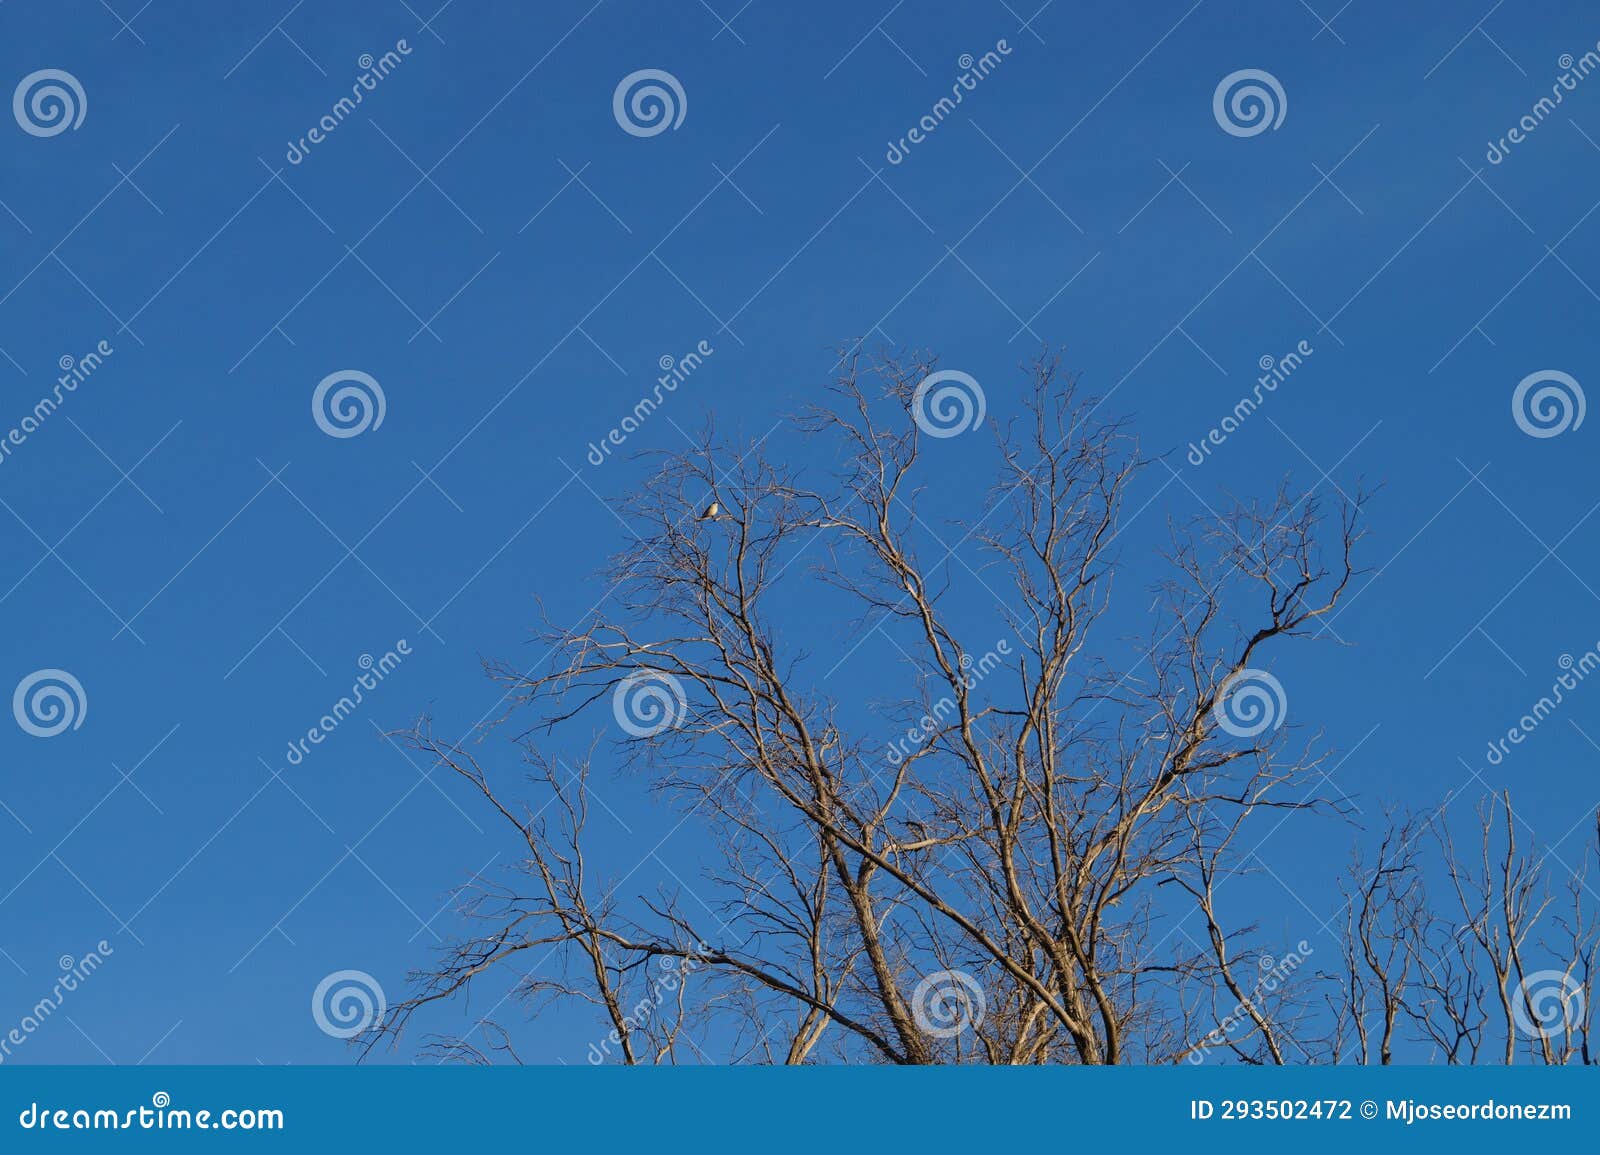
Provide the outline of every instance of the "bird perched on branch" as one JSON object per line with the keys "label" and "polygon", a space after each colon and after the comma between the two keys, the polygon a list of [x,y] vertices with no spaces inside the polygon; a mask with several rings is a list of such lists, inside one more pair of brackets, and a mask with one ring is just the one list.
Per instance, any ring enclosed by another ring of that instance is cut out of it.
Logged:
{"label": "bird perched on branch", "polygon": [[719,502],[713,500],[699,516],[697,520],[714,520],[721,516],[721,508]]}

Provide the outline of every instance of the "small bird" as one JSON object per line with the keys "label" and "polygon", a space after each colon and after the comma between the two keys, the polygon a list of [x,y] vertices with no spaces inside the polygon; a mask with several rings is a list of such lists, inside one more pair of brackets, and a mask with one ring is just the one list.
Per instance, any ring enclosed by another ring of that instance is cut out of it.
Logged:
{"label": "small bird", "polygon": [[719,502],[713,500],[699,517],[698,520],[710,520],[718,518],[721,514],[721,510]]}

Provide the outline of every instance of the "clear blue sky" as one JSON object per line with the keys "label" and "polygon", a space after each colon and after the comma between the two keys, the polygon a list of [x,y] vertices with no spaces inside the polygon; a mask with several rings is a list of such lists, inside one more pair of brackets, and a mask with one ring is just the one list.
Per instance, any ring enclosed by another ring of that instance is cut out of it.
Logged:
{"label": "clear blue sky", "polygon": [[[1332,641],[1275,663],[1296,722],[1347,754],[1333,778],[1371,817],[1385,800],[1421,808],[1514,784],[1534,840],[1573,861],[1600,790],[1600,686],[1588,687],[1498,768],[1483,753],[1555,679],[1558,659],[1600,641],[1595,455],[1600,417],[1554,438],[1528,437],[1511,418],[1516,383],[1542,369],[1600,383],[1600,78],[1587,78],[1497,166],[1484,155],[1600,36],[1600,21],[1577,4],[1481,7],[1350,4],[1235,4],[1047,5],[1026,29],[1016,4],[753,4],[449,6],[378,0],[332,5],[13,1],[0,8],[0,81],[61,68],[80,82],[88,105],[78,128],[39,137],[0,117],[0,430],[16,426],[74,358],[107,341],[115,352],[0,464],[0,690],[43,668],[71,671],[88,697],[82,726],[46,740],[0,724],[0,1029],[49,991],[59,959],[110,941],[114,959],[17,1053],[22,1061],[347,1062],[351,1055],[311,1021],[310,992],[330,971],[368,970],[395,1000],[451,922],[445,891],[516,848],[449,783],[434,784],[379,734],[429,709],[456,733],[496,707],[478,657],[525,658],[537,595],[558,619],[581,615],[600,593],[590,577],[627,533],[596,498],[625,489],[638,467],[585,456],[652,385],[659,361],[708,341],[716,351],[627,447],[676,449],[706,417],[755,437],[819,393],[838,343],[855,336],[931,350],[983,382],[991,417],[1016,412],[1023,361],[1048,342],[1170,463],[1144,475],[1125,605],[1156,572],[1139,562],[1164,525],[1231,491],[1380,482],[1360,581]],[[1297,820],[1260,848],[1271,873],[1237,892],[1244,910],[1295,942],[1336,910],[1329,878],[1357,831]],[[387,399],[382,425],[353,438],[327,437],[311,419],[312,390],[344,368],[371,374]],[[1282,125],[1249,138],[1223,132],[1212,114],[1217,81],[1239,68],[1271,72],[1288,98]],[[687,95],[682,125],[650,138],[621,131],[611,101],[620,78],[646,67],[671,72]],[[1305,340],[1315,353],[1203,467],[1183,456],[1252,386],[1259,362]],[[333,736],[291,767],[286,748],[402,637],[413,651]],[[366,55],[405,39],[410,54],[298,165],[285,154],[351,88]],[[999,39],[1010,55],[899,165],[884,153]],[[596,827],[626,869],[672,822],[620,789],[606,798],[634,833]],[[985,438],[940,444],[945,473],[976,493],[995,465]],[[893,648],[869,641],[834,676],[843,700],[876,690]],[[579,1062],[593,1028],[568,1022],[526,1038],[524,1057]],[[670,842],[634,876],[640,891],[694,871],[693,839]],[[808,639],[827,655],[855,641],[842,627]]]}

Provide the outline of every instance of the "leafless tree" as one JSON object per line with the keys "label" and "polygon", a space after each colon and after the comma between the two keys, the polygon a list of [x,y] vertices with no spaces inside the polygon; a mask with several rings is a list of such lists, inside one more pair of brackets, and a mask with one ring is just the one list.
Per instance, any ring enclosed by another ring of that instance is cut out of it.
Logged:
{"label": "leafless tree", "polygon": [[[1315,1052],[1330,1061],[1393,1062],[1398,1044],[1410,1044],[1413,1059],[1459,1064],[1525,1059],[1548,1064],[1592,1063],[1588,1040],[1594,990],[1593,966],[1600,939],[1586,907],[1590,855],[1600,851],[1600,840],[1582,850],[1582,863],[1556,888],[1550,852],[1533,861],[1518,851],[1517,817],[1508,792],[1485,796],[1474,812],[1477,854],[1459,854],[1444,807],[1425,817],[1389,821],[1372,862],[1354,859],[1346,885],[1339,973],[1324,975],[1334,1025]],[[1437,907],[1425,891],[1430,869],[1450,897]],[[1556,908],[1556,890],[1567,892],[1564,907]],[[1424,853],[1431,843],[1437,858]]]}
{"label": "leafless tree", "polygon": [[[475,997],[527,1016],[592,1008],[597,1028],[590,1061],[1114,1063],[1390,1059],[1400,1041],[1464,1062],[1483,1046],[1486,992],[1467,944],[1491,956],[1508,1038],[1531,924],[1545,910],[1519,869],[1481,890],[1457,871],[1465,938],[1427,908],[1417,867],[1419,824],[1398,826],[1351,888],[1343,975],[1325,975],[1252,924],[1225,884],[1250,870],[1255,843],[1298,810],[1345,810],[1322,796],[1324,753],[1283,724],[1285,699],[1265,667],[1335,609],[1353,577],[1363,495],[1326,514],[1316,497],[1281,488],[1267,501],[1236,501],[1165,530],[1161,580],[1120,617],[1111,612],[1136,478],[1163,469],[1049,357],[1029,366],[1019,419],[995,426],[997,474],[964,521],[932,517],[974,488],[953,483],[930,425],[953,399],[918,390],[935,367],[929,358],[875,359],[847,350],[827,401],[795,421],[834,454],[835,469],[819,479],[755,446],[705,433],[689,451],[661,455],[647,481],[616,506],[633,539],[601,575],[617,606],[538,633],[546,658],[533,668],[487,663],[519,732],[523,783],[422,720],[403,740],[464,782],[519,841],[517,867],[472,881],[459,894],[469,932],[448,947],[363,1042],[393,1041],[433,1004]],[[650,788],[700,834],[708,866],[692,881],[646,889],[636,856],[598,863],[587,828],[603,793]],[[428,1054],[472,1062],[519,1059],[493,1010],[463,1034],[429,1036]],[[869,636],[900,655],[873,674],[874,702],[841,700],[829,676]],[[1573,971],[1588,983],[1595,938],[1579,912],[1568,919]],[[1453,970],[1433,957],[1442,938],[1463,948]],[[848,637],[815,655],[826,621]],[[1545,1062],[1570,1056],[1573,1044],[1544,1040]]]}

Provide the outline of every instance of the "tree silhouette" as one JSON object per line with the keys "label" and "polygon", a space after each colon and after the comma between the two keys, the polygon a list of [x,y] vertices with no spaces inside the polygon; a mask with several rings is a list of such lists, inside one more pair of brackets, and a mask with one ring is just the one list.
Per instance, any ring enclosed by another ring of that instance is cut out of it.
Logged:
{"label": "tree silhouette", "polygon": [[[1481,869],[1460,866],[1440,818],[1396,820],[1373,862],[1352,864],[1341,951],[1273,948],[1218,888],[1251,867],[1248,830],[1266,833],[1295,810],[1344,808],[1319,794],[1325,754],[1283,726],[1284,691],[1265,665],[1333,612],[1352,581],[1364,494],[1330,512],[1288,488],[1171,526],[1142,637],[1106,637],[1132,482],[1155,463],[1048,356],[1029,367],[1023,419],[996,428],[1001,472],[956,530],[936,530],[922,508],[952,413],[970,424],[983,397],[929,391],[930,358],[876,359],[846,351],[828,401],[795,421],[836,453],[825,480],[708,432],[687,451],[668,454],[616,511],[636,536],[603,575],[626,611],[540,631],[551,660],[534,671],[490,663],[518,720],[525,789],[422,721],[402,738],[465,782],[516,834],[522,861],[509,875],[473,878],[459,893],[470,934],[450,945],[362,1043],[396,1040],[421,1009],[518,976],[512,1004],[524,1014],[589,1005],[601,1024],[590,1061],[1099,1063],[1389,1061],[1398,1042],[1452,1063],[1523,1054],[1550,1063],[1588,1057],[1586,1004],[1596,940],[1575,886],[1556,992],[1530,984],[1529,936],[1548,906],[1537,865],[1495,848],[1495,812],[1484,811]],[[598,775],[613,789],[656,789],[704,838],[711,867],[692,887],[628,892],[630,862],[596,863],[586,833]],[[874,673],[871,711],[829,690],[834,657],[805,650],[820,614],[860,636],[880,632],[904,659]],[[517,1057],[509,1028],[486,1016],[465,1036],[430,1036],[427,1054],[479,1063]],[[1425,837],[1444,852],[1456,918],[1428,904],[1420,859]],[[958,548],[970,541],[983,560],[969,568]],[[1500,811],[1504,837],[1515,823],[1508,798]]]}

